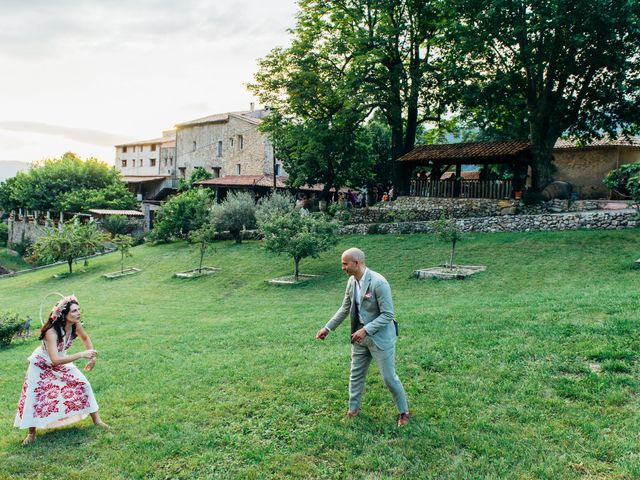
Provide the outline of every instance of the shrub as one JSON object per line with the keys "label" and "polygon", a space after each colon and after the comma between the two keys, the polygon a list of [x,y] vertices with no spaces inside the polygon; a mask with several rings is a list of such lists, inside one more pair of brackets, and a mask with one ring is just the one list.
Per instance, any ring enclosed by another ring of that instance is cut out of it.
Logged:
{"label": "shrub", "polygon": [[6,246],[8,241],[8,226],[5,222],[0,222],[0,244],[4,246]]}
{"label": "shrub", "polygon": [[127,235],[132,233],[138,226],[137,222],[124,215],[108,215],[100,221],[100,225],[113,237],[117,235]]}
{"label": "shrub", "polygon": [[11,342],[15,334],[19,332],[20,329],[23,322],[19,317],[17,313],[6,311],[8,312],[0,312],[0,346],[8,346]]}
{"label": "shrub", "polygon": [[159,214],[150,236],[153,240],[160,241],[166,241],[172,238],[186,238],[190,232],[199,229],[208,222],[210,211],[213,201],[213,192],[207,189],[200,188],[189,190],[173,197],[164,204],[162,210]]}
{"label": "shrub", "polygon": [[216,230],[220,232],[229,231],[236,243],[241,243],[241,233],[243,229],[254,229],[256,226],[256,209],[253,197],[251,194],[244,192],[234,193],[229,194],[222,203],[214,205],[211,210],[211,220]]}
{"label": "shrub", "polygon": [[621,196],[632,199],[634,201],[636,209],[640,210],[640,162],[637,163],[624,165],[608,173],[603,181],[606,186]]}

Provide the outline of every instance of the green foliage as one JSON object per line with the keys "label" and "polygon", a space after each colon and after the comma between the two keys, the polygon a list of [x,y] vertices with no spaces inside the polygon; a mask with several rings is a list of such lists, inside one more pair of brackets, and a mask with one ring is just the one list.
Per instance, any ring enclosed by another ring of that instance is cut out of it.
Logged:
{"label": "green foliage", "polygon": [[191,174],[188,179],[180,179],[178,189],[179,192],[185,191],[194,188],[194,183],[198,181],[212,178],[212,174],[208,172],[205,168],[200,166],[195,166]]}
{"label": "green foliage", "polygon": [[21,206],[14,194],[14,190],[16,179],[16,177],[12,177],[3,182],[0,182],[0,211],[10,212],[11,211],[17,211]]}
{"label": "green foliage", "polygon": [[12,312],[7,311],[3,312],[0,312],[0,346],[8,346],[11,342],[15,334],[19,332],[22,324],[25,322],[19,318],[19,314]]}
{"label": "green foliage", "polygon": [[123,235],[131,234],[138,226],[138,222],[129,218],[125,215],[108,215],[100,220],[100,225],[113,237],[118,234]]}
{"label": "green foliage", "polygon": [[8,226],[5,222],[1,221],[0,222],[0,245],[2,245],[6,246],[8,241]]}
{"label": "green foliage", "polygon": [[118,210],[139,210],[139,203],[123,182],[119,180],[102,188],[97,189],[93,188],[75,189],[62,194],[57,200],[53,206],[57,211],[80,213],[88,213],[90,209],[96,208]]}
{"label": "green foliage", "polygon": [[565,0],[537,1],[453,0],[449,5],[456,21],[451,23],[447,31],[447,58],[445,74],[450,80],[450,97],[458,99],[465,115],[473,118],[482,129],[491,128],[497,138],[528,137],[532,143],[532,185],[535,190],[542,190],[552,179],[552,151],[558,136],[567,134],[587,141],[606,133],[612,136],[638,131],[640,84],[640,37],[637,26],[640,22],[640,3],[623,0]]}
{"label": "green foliage", "polygon": [[[390,2],[371,2],[367,0],[301,1],[290,49],[277,48],[259,62],[260,67],[250,88],[264,104],[272,106],[281,117],[263,123],[263,129],[273,137],[276,148],[294,182],[322,183],[340,186],[348,184],[361,185],[368,179],[372,158],[360,124],[375,110],[379,110],[389,127],[390,156],[393,160],[413,148],[418,124],[428,120],[438,120],[444,111],[441,83],[435,63],[434,44],[444,25],[441,2],[401,0]],[[395,172],[394,185],[402,185],[399,167]]]}
{"label": "green foliage", "polygon": [[603,180],[606,186],[620,195],[632,199],[635,204],[635,208],[640,211],[640,162],[638,163],[624,165],[608,173]]}
{"label": "green foliage", "polygon": [[238,244],[242,242],[242,237],[241,233],[243,229],[254,229],[256,226],[256,217],[255,213],[256,209],[253,196],[247,192],[230,192],[221,204],[214,204],[211,209],[211,222],[214,226],[216,230],[220,232],[229,231],[232,237]]}
{"label": "green foliage", "polygon": [[455,265],[454,262],[455,248],[458,241],[462,240],[463,234],[457,225],[455,218],[447,219],[442,215],[439,220],[435,223],[434,228],[437,236],[441,241],[451,243],[452,246],[449,264],[449,268],[453,269]]}
{"label": "green foliage", "polygon": [[[0,190],[0,208],[8,208],[25,207],[29,209],[46,210],[57,209],[64,206],[76,211],[84,211],[95,206],[109,208],[110,205],[122,205],[131,195],[120,181],[118,171],[93,157],[84,161],[70,151],[58,159],[51,159],[36,163],[26,172],[19,172],[11,181],[7,181]],[[81,192],[74,195],[70,192]],[[105,188],[105,192],[97,192]],[[83,199],[84,194],[87,198]]]}
{"label": "green foliage", "polygon": [[40,263],[50,263],[66,259],[70,275],[72,272],[72,265],[73,261],[79,258],[93,254],[103,249],[107,236],[99,231],[93,221],[83,225],[75,218],[64,223],[61,229],[53,228],[45,235],[39,238],[36,243],[32,246],[33,258]]}
{"label": "green foliage", "polygon": [[307,257],[316,258],[322,252],[326,251],[333,245],[337,243],[337,237],[338,227],[337,223],[330,220],[323,214],[300,215],[297,211],[291,211],[287,213],[280,213],[269,216],[262,216],[259,227],[263,235],[263,242],[266,249],[278,254],[286,254],[294,259],[294,276],[297,282],[299,274],[299,261]]}
{"label": "green foliage", "polygon": [[116,234],[111,240],[111,242],[121,254],[121,274],[124,270],[124,260],[125,256],[131,256],[130,252],[133,242],[131,236],[124,234]]}
{"label": "green foliage", "polygon": [[198,188],[181,193],[168,200],[164,205],[156,220],[150,236],[153,240],[160,241],[166,241],[172,238],[186,238],[191,231],[199,229],[209,221],[210,209],[213,203],[213,193],[210,189]]}
{"label": "green foliage", "polygon": [[217,233],[212,225],[206,223],[203,227],[190,233],[189,238],[190,243],[198,245],[199,249],[199,260],[198,273],[201,273],[205,254],[215,240]]}
{"label": "green foliage", "polygon": [[284,215],[294,211],[295,207],[294,201],[291,195],[287,193],[282,193],[277,191],[262,199],[257,207],[255,213],[257,224],[259,225],[268,221],[270,217]]}

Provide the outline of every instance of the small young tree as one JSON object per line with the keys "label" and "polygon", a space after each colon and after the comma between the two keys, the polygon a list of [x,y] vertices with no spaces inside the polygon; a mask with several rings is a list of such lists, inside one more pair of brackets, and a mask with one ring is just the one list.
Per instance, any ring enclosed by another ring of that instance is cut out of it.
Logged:
{"label": "small young tree", "polygon": [[8,346],[11,342],[15,334],[19,332],[23,323],[18,314],[10,311],[3,312],[0,312],[0,346]]}
{"label": "small young tree", "polygon": [[615,170],[609,172],[603,180],[606,186],[621,196],[632,199],[636,209],[640,214],[640,163],[624,165]]}
{"label": "small young tree", "polygon": [[125,256],[131,256],[129,251],[132,245],[132,238],[128,235],[118,234],[113,237],[111,241],[116,247],[121,254],[121,273],[125,272],[124,271],[124,260]]}
{"label": "small young tree", "polygon": [[256,225],[256,218],[255,213],[256,209],[253,197],[251,194],[244,192],[236,193],[234,192],[229,194],[222,203],[214,205],[211,210],[211,222],[218,231],[229,231],[236,243],[240,244],[242,240],[241,233],[243,229],[253,229]]}
{"label": "small young tree", "polygon": [[204,255],[211,245],[211,244],[215,239],[216,230],[212,225],[206,225],[195,231],[191,232],[189,239],[191,243],[198,245],[200,255],[199,260],[198,273],[202,273],[202,270]]}
{"label": "small young tree", "polygon": [[84,256],[90,255],[104,248],[103,244],[106,240],[106,235],[97,230],[95,223],[90,222],[85,225],[78,224],[75,218],[64,223],[61,229],[52,229],[35,243],[32,248],[33,255],[38,260],[47,262],[51,261],[55,262],[63,259],[67,261],[70,275],[72,272],[73,261]]}
{"label": "small young tree", "polygon": [[337,242],[338,223],[330,220],[323,214],[301,215],[297,212],[293,211],[288,213],[262,217],[260,228],[263,234],[264,245],[266,249],[278,254],[286,254],[293,258],[294,264],[294,277],[298,282],[299,274],[299,263],[301,259],[308,257],[316,258],[320,253],[325,251]]}
{"label": "small young tree", "polygon": [[450,270],[454,268],[454,259],[456,243],[462,239],[463,235],[461,231],[457,226],[455,219],[447,219],[443,216],[435,223],[435,230],[436,234],[440,240],[451,243],[452,247],[449,265]]}

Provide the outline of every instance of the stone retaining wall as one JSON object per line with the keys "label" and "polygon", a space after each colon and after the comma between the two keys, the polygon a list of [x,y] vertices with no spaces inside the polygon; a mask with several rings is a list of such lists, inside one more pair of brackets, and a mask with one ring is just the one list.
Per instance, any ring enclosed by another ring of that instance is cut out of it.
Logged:
{"label": "stone retaining wall", "polygon": [[601,209],[609,201],[603,200],[587,200],[573,201],[556,199],[536,205],[526,205],[518,200],[473,199],[408,197],[400,197],[392,202],[380,203],[372,207],[339,211],[338,218],[344,223],[356,224],[371,223],[383,223],[409,221],[425,221],[436,220],[443,216],[450,218],[465,218],[488,217],[511,215],[531,215],[549,213],[592,211]]}
{"label": "stone retaining wall", "polygon": [[[603,229],[608,230],[632,228],[637,228],[640,224],[635,210],[628,209],[624,210],[531,215],[504,215],[492,217],[457,218],[456,223],[459,229],[465,232],[511,232],[552,231],[586,229]],[[340,234],[365,234],[388,233],[392,234],[427,233],[433,233],[435,221],[416,221],[391,223],[346,225],[340,228]]]}

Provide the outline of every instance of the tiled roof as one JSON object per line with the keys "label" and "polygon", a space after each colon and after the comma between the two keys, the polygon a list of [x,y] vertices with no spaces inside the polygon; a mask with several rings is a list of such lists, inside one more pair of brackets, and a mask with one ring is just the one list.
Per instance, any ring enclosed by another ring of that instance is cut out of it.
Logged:
{"label": "tiled roof", "polygon": [[399,158],[400,161],[420,161],[437,160],[448,161],[474,159],[491,159],[499,157],[513,157],[529,149],[530,144],[528,140],[511,140],[510,141],[476,142],[446,144],[424,145],[416,147],[415,149]]}
{"label": "tiled roof", "polygon": [[[480,180],[480,171],[461,171],[461,177],[465,180]],[[451,171],[447,171],[441,175],[440,180],[446,180],[450,178],[455,176],[455,172]]]}
{"label": "tiled roof", "polygon": [[174,130],[172,135],[165,136],[161,138],[152,139],[148,140],[144,140],[128,143],[115,145],[115,147],[133,146],[158,144],[170,142],[175,142],[176,136]]}
{"label": "tiled roof", "polygon": [[180,123],[175,126],[179,128],[212,123],[223,123],[228,121],[230,117],[238,118],[240,119],[256,125],[261,123],[261,119],[254,116],[255,111],[241,111],[237,112],[220,113],[185,122]]}
{"label": "tiled roof", "polygon": [[118,215],[133,216],[142,217],[145,215],[142,212],[133,210],[121,210],[99,209],[90,209],[89,212],[98,215]]}
{"label": "tiled roof", "polygon": [[[212,179],[202,180],[194,183],[201,185],[217,187],[250,187],[257,186],[270,188],[273,187],[273,176],[269,175],[231,175]],[[317,184],[310,186],[305,184],[299,187],[295,187],[296,190],[321,192],[324,188],[324,184]],[[288,177],[277,177],[276,182],[276,188],[293,188],[285,183]],[[347,193],[348,189],[342,188],[338,191]]]}
{"label": "tiled roof", "polygon": [[640,137],[632,137],[630,138],[620,137],[614,140],[607,136],[605,136],[601,139],[593,139],[589,144],[581,144],[573,140],[558,139],[554,147],[556,149],[590,148],[610,147],[619,146],[631,146],[640,147]]}

